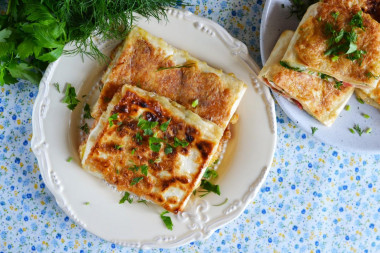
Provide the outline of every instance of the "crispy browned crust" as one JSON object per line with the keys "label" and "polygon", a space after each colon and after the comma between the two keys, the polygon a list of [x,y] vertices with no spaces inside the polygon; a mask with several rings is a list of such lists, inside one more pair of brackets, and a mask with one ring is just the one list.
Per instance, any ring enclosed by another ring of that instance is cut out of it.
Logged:
{"label": "crispy browned crust", "polygon": [[[358,49],[368,52],[363,57],[362,63],[354,62],[343,56],[338,59],[335,63],[330,56],[325,56],[324,53],[328,47],[327,40],[330,38],[324,34],[326,22],[335,23],[334,17],[330,13],[339,12],[337,23],[337,30],[347,27],[352,17],[361,9],[355,6],[349,9],[345,5],[321,3],[318,8],[318,12],[316,16],[310,17],[299,27],[299,37],[295,45],[295,50],[300,61],[304,64],[316,70],[327,71],[339,80],[344,80],[344,78],[349,78],[360,83],[371,83],[372,81],[366,74],[370,72],[376,75],[380,75],[380,25],[367,14],[363,12],[363,20],[365,31],[358,29],[355,30],[358,35],[357,45]],[[319,16],[322,21],[319,21]]]}
{"label": "crispy browned crust", "polygon": [[[102,177],[109,183],[116,186],[118,190],[130,192],[150,200],[160,205],[169,211],[174,213],[183,210],[187,200],[198,185],[201,177],[216,151],[221,135],[212,141],[207,139],[202,129],[198,129],[196,125],[192,125],[164,107],[160,102],[153,97],[142,96],[129,87],[118,103],[110,110],[110,114],[119,114],[111,127],[108,122],[103,122],[103,128],[90,152],[83,162],[84,168]],[[149,136],[145,136],[142,130],[138,128],[137,123],[140,116],[147,120],[160,122],[154,131],[158,138],[164,139],[167,144],[162,145],[160,152],[153,152],[149,146]],[[198,156],[192,157],[196,172],[192,173],[184,173],[181,157],[188,156],[197,149]],[[181,198],[176,196],[165,197],[166,192],[169,188],[173,189],[175,187],[186,193]],[[134,165],[148,165],[148,176],[142,175],[141,170],[135,171],[131,170]],[[174,147],[174,137],[185,140],[190,144],[186,147]],[[165,132],[159,130],[159,126],[171,118],[169,126]],[[165,155],[164,148],[168,144],[172,146],[173,152]],[[132,180],[137,177],[144,177],[137,185],[131,185]],[[223,143],[228,139],[230,132],[226,131]],[[141,142],[135,137],[138,132],[142,137]],[[143,114],[139,115],[143,109]],[[214,124],[216,128],[221,129]]]}
{"label": "crispy browned crust", "polygon": [[[233,91],[227,81],[211,71],[203,71],[196,60],[189,60],[182,65],[192,64],[190,68],[177,68],[157,71],[161,68],[171,67],[176,66],[172,56],[168,56],[161,48],[151,44],[150,41],[143,36],[135,36],[136,29],[134,35],[127,38],[125,47],[123,48],[120,56],[115,59],[116,62],[107,70],[107,77],[102,81],[105,82],[96,110],[92,114],[97,119],[106,108],[108,103],[117,90],[125,83],[133,85],[171,99],[197,114],[201,117],[215,123],[224,128],[226,127],[231,116],[231,112],[240,96],[241,90],[245,89],[245,84],[234,77],[236,86]],[[198,98],[198,105],[193,108],[192,103]],[[144,34],[147,33],[141,29],[137,28],[139,33]],[[180,51],[184,56],[188,54]]]}

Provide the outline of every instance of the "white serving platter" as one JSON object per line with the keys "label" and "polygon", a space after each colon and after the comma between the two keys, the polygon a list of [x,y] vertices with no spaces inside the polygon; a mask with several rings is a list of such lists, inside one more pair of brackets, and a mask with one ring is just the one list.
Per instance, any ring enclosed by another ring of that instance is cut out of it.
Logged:
{"label": "white serving platter", "polygon": [[[76,89],[81,100],[82,96],[89,94],[100,78],[106,66],[90,59],[79,56],[63,56],[57,61],[49,65],[41,82],[33,111],[33,131],[32,148],[37,158],[42,176],[48,188],[55,197],[58,204],[75,222],[90,232],[106,240],[129,247],[148,248],[167,248],[180,246],[195,240],[206,239],[218,228],[237,218],[252,201],[264,180],[271,164],[276,144],[276,126],[274,102],[267,88],[257,79],[258,67],[249,56],[247,48],[243,43],[233,38],[219,25],[211,21],[177,9],[168,9],[167,14],[168,20],[159,22],[140,18],[137,25],[177,47],[186,50],[192,55],[227,73],[233,73],[247,84],[248,88],[238,109],[239,120],[233,129],[233,133],[218,169],[219,175],[216,183],[220,185],[221,196],[210,194],[203,198],[193,198],[187,206],[185,211],[176,215],[170,214],[174,224],[173,231],[167,229],[160,218],[160,213],[164,210],[153,204],[119,204],[122,193],[115,191],[104,182],[81,169],[78,152],[80,119],[84,104],[83,100],[72,113],[61,101],[64,95],[58,92],[52,84],[58,82],[62,90],[65,83],[71,83]],[[99,42],[99,48],[108,55],[118,42],[113,41]],[[213,206],[222,202],[228,197],[228,202],[221,206]],[[74,157],[70,163],[66,161],[68,157]]]}

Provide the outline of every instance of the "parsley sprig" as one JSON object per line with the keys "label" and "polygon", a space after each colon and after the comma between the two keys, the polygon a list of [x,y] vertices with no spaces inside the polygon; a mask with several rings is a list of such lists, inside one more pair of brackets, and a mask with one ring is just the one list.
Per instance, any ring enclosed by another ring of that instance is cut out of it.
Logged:
{"label": "parsley sprig", "polygon": [[70,83],[68,83],[65,91],[65,95],[63,99],[63,103],[66,103],[68,108],[71,110],[74,110],[80,101],[77,98],[76,92],[74,87],[72,87]]}
{"label": "parsley sprig", "polygon": [[166,216],[164,216],[170,212],[167,211],[165,211],[161,213],[160,216],[166,227],[170,230],[174,229],[173,228],[173,224],[172,221],[170,217]]}

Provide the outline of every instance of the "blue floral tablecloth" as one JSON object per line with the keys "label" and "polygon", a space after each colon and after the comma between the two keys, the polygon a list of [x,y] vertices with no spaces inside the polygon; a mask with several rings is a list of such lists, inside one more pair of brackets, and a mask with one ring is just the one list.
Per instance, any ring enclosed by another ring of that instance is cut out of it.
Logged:
{"label": "blue floral tablecloth", "polygon": [[[320,142],[297,127],[277,105],[278,142],[273,162],[268,176],[255,200],[248,206],[241,216],[226,226],[219,229],[207,240],[194,242],[179,248],[170,250],[163,249],[149,250],[145,252],[380,252],[380,154],[376,155],[349,153]],[[57,205],[51,193],[46,188],[39,171],[37,162],[30,148],[32,133],[31,117],[33,104],[39,87],[21,82],[16,85],[0,87],[0,252],[35,252],[136,252],[140,250],[129,248],[124,248],[105,241],[89,233],[67,217]],[[223,26],[235,37],[243,41],[249,48],[251,56],[260,63],[259,44],[259,28],[264,2],[260,0],[198,1],[189,1],[193,5],[185,8],[198,15],[210,18]]]}

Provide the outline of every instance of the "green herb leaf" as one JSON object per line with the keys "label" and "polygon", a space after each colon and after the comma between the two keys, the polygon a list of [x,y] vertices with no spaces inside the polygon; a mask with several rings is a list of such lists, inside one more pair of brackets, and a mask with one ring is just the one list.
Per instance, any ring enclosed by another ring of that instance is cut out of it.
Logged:
{"label": "green herb leaf", "polygon": [[85,202],[82,204],[86,205],[90,205],[90,202]]}
{"label": "green herb leaf", "polygon": [[63,99],[63,103],[66,103],[68,108],[71,110],[74,110],[80,101],[77,98],[76,92],[74,87],[72,87],[70,83],[68,83],[65,91],[65,95]]}
{"label": "green herb leaf", "polygon": [[166,216],[164,216],[170,212],[167,211],[165,211],[161,213],[160,216],[166,227],[170,230],[174,229],[173,228],[173,224],[172,221],[170,217]]}
{"label": "green herb leaf", "polygon": [[220,190],[219,185],[212,184],[212,183],[207,180],[203,179],[202,179],[200,187],[201,187],[205,190],[209,192],[213,192],[217,194],[218,195],[222,194],[220,192]]}
{"label": "green herb leaf", "polygon": [[336,21],[340,13],[339,12],[338,10],[337,12],[335,12],[331,13],[331,14]]}
{"label": "green herb leaf", "polygon": [[317,127],[311,127],[312,133],[313,136],[318,129]]}
{"label": "green herb leaf", "polygon": [[371,118],[370,117],[368,114],[362,114],[363,117],[367,119]]}
{"label": "green herb leaf", "polygon": [[137,149],[135,147],[133,150],[132,148],[131,154],[134,155]]}
{"label": "green herb leaf", "polygon": [[335,81],[334,89],[335,87],[336,89],[341,90],[341,85],[342,87],[343,83],[342,81]]}
{"label": "green herb leaf", "polygon": [[10,29],[6,28],[4,30],[3,28],[0,32],[0,42],[6,42],[6,39],[8,39],[12,33],[12,31]]}
{"label": "green herb leaf", "polygon": [[171,117],[169,120],[165,122],[160,125],[160,130],[164,132],[166,132],[167,129],[171,121]]}
{"label": "green herb leaf", "polygon": [[309,6],[319,1],[320,0],[290,0],[291,6],[290,4],[289,8],[291,15],[289,16],[296,15],[299,20],[301,20],[307,10]]}
{"label": "green herb leaf", "polygon": [[86,123],[80,127],[81,130],[85,132],[85,134],[89,134],[89,127],[87,123]]}
{"label": "green herb leaf", "polygon": [[140,182],[143,178],[144,177],[135,177],[137,178],[133,178],[130,184],[131,186],[135,185]]}
{"label": "green herb leaf", "polygon": [[118,119],[118,113],[116,113],[112,114],[108,119],[109,125],[109,127],[112,127],[114,125],[114,121]]}
{"label": "green herb leaf", "polygon": [[141,166],[140,167],[141,173],[146,176],[148,175],[148,166],[147,165],[143,165]]}
{"label": "green herb leaf", "polygon": [[163,140],[159,138],[153,137],[149,137],[149,145],[150,149],[154,152],[159,152],[161,147],[161,142],[163,142]]}
{"label": "green herb leaf", "polygon": [[199,102],[197,98],[196,101],[195,99],[192,103],[192,107],[194,108],[197,107]]}
{"label": "green herb leaf", "polygon": [[346,105],[345,108],[346,111],[349,111],[350,109],[350,105]]}
{"label": "green herb leaf", "polygon": [[290,66],[287,62],[283,61],[280,61],[280,65],[288,69],[299,72],[303,72],[304,70],[304,69],[296,67],[294,67]]}
{"label": "green herb leaf", "polygon": [[136,165],[132,165],[134,166],[127,168],[130,170],[134,172],[137,172],[139,169],[140,168]]}
{"label": "green herb leaf", "polygon": [[84,118],[86,119],[90,119],[94,117],[91,116],[91,112],[90,107],[88,103],[86,103],[86,105],[84,107]]}
{"label": "green herb leaf", "polygon": [[370,134],[372,132],[372,128],[367,128],[365,132],[366,134]]}
{"label": "green herb leaf", "polygon": [[214,206],[221,206],[227,203],[228,202],[228,198],[227,197],[224,201],[219,204],[213,205]]}
{"label": "green herb leaf", "polygon": [[358,124],[355,124],[353,128],[359,135],[360,137],[362,135],[363,131],[359,126]]}
{"label": "green herb leaf", "polygon": [[364,30],[363,20],[362,13],[364,12],[360,11],[354,15],[349,24],[355,28],[359,28]]}
{"label": "green herb leaf", "polygon": [[144,130],[151,130],[158,125],[158,122],[154,121],[149,121],[142,118],[139,118],[137,126],[141,129]]}
{"label": "green herb leaf", "polygon": [[205,172],[203,176],[203,178],[208,179],[213,179],[218,177],[218,175],[217,171],[208,167]]}
{"label": "green herb leaf", "polygon": [[126,202],[124,201],[128,201],[131,205],[133,201],[133,198],[130,198],[130,194],[129,192],[125,192],[123,197],[120,199],[119,204],[122,204]]}
{"label": "green herb leaf", "polygon": [[179,147],[177,146],[186,147],[190,144],[187,142],[188,141],[178,139],[177,137],[174,137],[174,147]]}
{"label": "green herb leaf", "polygon": [[136,202],[141,203],[145,203],[143,204],[147,205],[147,201],[145,200],[139,200]]}
{"label": "green herb leaf", "polygon": [[355,131],[351,128],[349,128],[349,131],[353,134],[355,134]]}
{"label": "green herb leaf", "polygon": [[120,145],[115,144],[115,149],[117,150],[119,150],[124,146]]}
{"label": "green herb leaf", "polygon": [[360,104],[364,104],[365,102],[360,98],[358,97],[356,98],[357,100]]}
{"label": "green herb leaf", "polygon": [[136,133],[135,137],[137,142],[140,143],[142,142],[143,138],[140,134],[141,133]]}
{"label": "green herb leaf", "polygon": [[65,161],[70,162],[74,159],[71,157],[70,157]]}
{"label": "green herb leaf", "polygon": [[173,151],[173,147],[171,145],[167,144],[164,150],[165,154],[167,155],[172,153]]}
{"label": "green herb leaf", "polygon": [[57,90],[60,94],[60,87],[58,82],[54,83],[53,84],[53,85]]}
{"label": "green herb leaf", "polygon": [[375,75],[371,72],[368,72],[365,74],[368,79],[373,78],[377,80],[380,78],[380,75]]}

